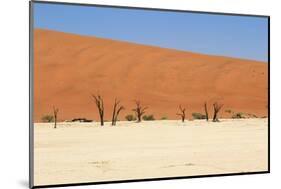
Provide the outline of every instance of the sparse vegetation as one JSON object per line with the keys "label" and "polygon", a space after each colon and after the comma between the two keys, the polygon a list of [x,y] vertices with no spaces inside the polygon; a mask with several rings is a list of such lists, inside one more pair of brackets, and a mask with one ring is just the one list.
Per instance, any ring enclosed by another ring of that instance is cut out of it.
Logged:
{"label": "sparse vegetation", "polygon": [[249,117],[256,118],[259,117],[254,114],[247,113],[249,114],[247,114]]}
{"label": "sparse vegetation", "polygon": [[72,122],[93,122],[93,120],[91,120],[84,118],[75,118],[70,121]]}
{"label": "sparse vegetation", "polygon": [[44,115],[43,117],[42,115],[41,121],[44,122],[54,122],[54,116],[52,115]]}
{"label": "sparse vegetation", "polygon": [[192,114],[193,118],[196,119],[206,119],[206,115],[204,115],[200,113],[195,112],[193,113]]}
{"label": "sparse vegetation", "polygon": [[239,112],[234,114],[232,116],[233,119],[238,119],[245,118],[245,117],[242,112]]}
{"label": "sparse vegetation", "polygon": [[232,113],[232,110],[228,109],[224,111],[227,113]]}
{"label": "sparse vegetation", "polygon": [[161,120],[167,120],[169,118],[167,116],[163,116],[162,115]]}
{"label": "sparse vegetation", "polygon": [[127,121],[135,121],[136,119],[136,117],[134,115],[130,114],[128,115],[126,115],[125,118]]}
{"label": "sparse vegetation", "polygon": [[151,121],[155,120],[154,116],[152,114],[150,115],[145,115],[141,118],[143,118],[143,120],[147,121]]}

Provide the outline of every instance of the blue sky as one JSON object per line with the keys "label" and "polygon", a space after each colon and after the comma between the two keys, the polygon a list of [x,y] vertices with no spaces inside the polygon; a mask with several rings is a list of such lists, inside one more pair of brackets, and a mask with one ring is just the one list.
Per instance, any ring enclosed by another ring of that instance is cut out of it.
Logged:
{"label": "blue sky", "polygon": [[99,7],[77,6],[54,4],[35,3],[34,10],[34,27],[84,35],[88,35],[150,45],[208,54],[234,57],[248,59],[263,61],[267,61],[268,55],[268,25],[267,18],[261,17],[256,17],[234,16],[205,14],[181,12],[172,12],[149,10],[143,10]]}

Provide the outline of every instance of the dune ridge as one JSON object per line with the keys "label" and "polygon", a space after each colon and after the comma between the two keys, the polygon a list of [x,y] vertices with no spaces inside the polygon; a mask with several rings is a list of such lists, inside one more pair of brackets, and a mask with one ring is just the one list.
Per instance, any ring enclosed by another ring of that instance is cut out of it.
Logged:
{"label": "dune ridge", "polygon": [[59,107],[59,120],[69,120],[79,117],[83,117],[98,120],[98,113],[91,95],[99,93],[103,96],[105,105],[105,119],[110,120],[114,98],[119,98],[126,109],[120,113],[120,119],[124,120],[124,115],[133,114],[134,100],[140,100],[143,105],[149,107],[146,114],[152,114],[158,119],[164,116],[170,119],[180,119],[177,115],[179,105],[186,106],[189,120],[193,112],[204,112],[203,103],[207,101],[212,115],[212,103],[216,101],[225,104],[219,116],[226,117],[233,115],[224,111],[229,110],[254,114],[258,116],[267,116],[268,75],[267,64],[262,62],[219,56],[214,56],[138,44],[89,36],[85,36],[35,28],[34,33],[34,121],[39,123],[43,115],[52,113],[52,106]]}

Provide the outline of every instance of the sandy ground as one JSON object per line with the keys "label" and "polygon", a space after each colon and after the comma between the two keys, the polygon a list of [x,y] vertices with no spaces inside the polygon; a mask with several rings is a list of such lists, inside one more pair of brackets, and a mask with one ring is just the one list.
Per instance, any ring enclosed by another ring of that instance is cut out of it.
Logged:
{"label": "sandy ground", "polygon": [[216,123],[196,120],[183,123],[179,121],[170,120],[160,121],[148,121],[140,123],[126,122],[118,122],[116,127],[109,126],[110,122],[103,127],[99,127],[97,123],[59,123],[58,128],[53,130],[53,124],[39,123],[35,123],[35,185],[42,185],[72,183],[134,179],[180,176],[200,175],[226,173],[234,173],[258,171],[266,171],[268,162],[267,153],[268,119],[253,119],[233,120],[229,119]]}

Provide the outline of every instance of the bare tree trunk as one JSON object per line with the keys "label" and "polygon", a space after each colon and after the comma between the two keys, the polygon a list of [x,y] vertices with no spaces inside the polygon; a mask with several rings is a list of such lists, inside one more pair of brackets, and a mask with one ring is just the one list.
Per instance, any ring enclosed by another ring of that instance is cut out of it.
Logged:
{"label": "bare tree trunk", "polygon": [[213,105],[214,111],[213,122],[219,122],[218,116],[218,112],[219,112],[223,105],[224,104],[220,104],[220,106],[216,101]]}
{"label": "bare tree trunk", "polygon": [[140,112],[137,112],[137,122],[141,122],[141,116]]}
{"label": "bare tree trunk", "polygon": [[181,112],[182,113],[177,113],[177,115],[181,116],[182,122],[186,121],[185,120],[186,114],[185,113],[186,109],[181,107],[181,106],[180,104],[179,108]]}
{"label": "bare tree trunk", "polygon": [[122,106],[120,107],[119,107],[116,113],[114,120],[114,124],[115,126],[118,118],[118,116],[121,110],[126,109]]}
{"label": "bare tree trunk", "polygon": [[[121,110],[125,109],[124,108],[123,106],[118,107],[120,103],[120,100],[119,102],[116,98],[115,100],[113,108],[112,121],[112,126],[116,125],[116,124],[118,117],[119,114]],[[116,110],[117,108],[117,112]]]}
{"label": "bare tree trunk", "polygon": [[206,101],[204,104],[204,108],[206,117],[206,121],[208,122],[209,118],[207,106],[207,105]]}
{"label": "bare tree trunk", "polygon": [[116,97],[115,99],[113,108],[112,119],[112,126],[116,125],[115,124],[115,120],[116,108],[119,103],[119,100],[118,103]]}
{"label": "bare tree trunk", "polygon": [[57,115],[59,111],[59,109],[54,107],[53,106],[54,120],[54,128],[57,128]]}
{"label": "bare tree trunk", "polygon": [[101,126],[105,125],[104,124],[104,105],[102,97],[100,95],[94,96],[96,95],[92,95],[93,99],[94,98],[96,105],[97,106],[100,118]]}
{"label": "bare tree trunk", "polygon": [[131,110],[134,111],[136,115],[137,118],[137,122],[141,122],[141,119],[142,115],[146,112],[143,110],[145,110],[149,107],[143,107],[140,105],[140,101],[135,100],[137,101],[135,101],[136,105],[136,108]]}

